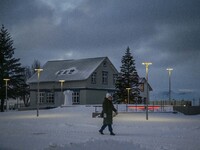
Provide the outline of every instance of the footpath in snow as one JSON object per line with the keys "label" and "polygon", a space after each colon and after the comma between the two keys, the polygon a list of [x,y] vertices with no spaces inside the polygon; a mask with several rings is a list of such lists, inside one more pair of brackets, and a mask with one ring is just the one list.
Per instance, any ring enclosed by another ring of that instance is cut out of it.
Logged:
{"label": "footpath in snow", "polygon": [[179,113],[175,114],[171,113],[149,113],[149,119],[147,122],[145,112],[120,112],[114,119],[113,129],[117,136],[110,136],[108,130],[105,130],[105,135],[100,135],[98,131],[102,124],[102,118],[92,118],[93,107],[79,106],[75,106],[73,107],[67,107],[44,110],[40,110],[40,115],[36,118],[36,111],[13,111],[0,113],[0,150],[79,150],[105,150],[109,149],[120,150],[165,150],[199,150],[200,146],[200,115],[190,116],[186,116]]}

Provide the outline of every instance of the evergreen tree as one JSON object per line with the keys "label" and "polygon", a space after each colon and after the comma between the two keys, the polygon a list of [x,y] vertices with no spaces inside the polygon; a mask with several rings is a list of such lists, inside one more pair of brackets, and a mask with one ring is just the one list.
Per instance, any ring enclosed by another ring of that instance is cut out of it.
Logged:
{"label": "evergreen tree", "polygon": [[8,97],[12,98],[16,98],[20,96],[20,93],[22,93],[23,87],[25,83],[23,77],[24,69],[19,62],[20,60],[21,59],[16,59],[13,57],[15,48],[13,46],[13,41],[10,35],[7,30],[7,28],[6,30],[2,24],[2,28],[0,30],[0,92],[1,108],[1,112],[5,111],[4,110],[4,104],[6,96],[5,92],[5,83],[4,79],[6,78],[10,79],[8,82]]}
{"label": "evergreen tree", "polygon": [[127,88],[130,88],[129,93],[129,103],[135,103],[138,99],[140,93],[139,90],[138,86],[139,84],[139,78],[138,74],[136,70],[135,63],[135,59],[134,61],[133,57],[130,52],[130,48],[128,46],[125,53],[125,54],[122,58],[121,63],[122,61],[122,66],[120,67],[121,69],[119,74],[117,78],[116,85],[115,84],[117,90],[116,94],[119,100],[122,102],[128,103],[128,92]]}

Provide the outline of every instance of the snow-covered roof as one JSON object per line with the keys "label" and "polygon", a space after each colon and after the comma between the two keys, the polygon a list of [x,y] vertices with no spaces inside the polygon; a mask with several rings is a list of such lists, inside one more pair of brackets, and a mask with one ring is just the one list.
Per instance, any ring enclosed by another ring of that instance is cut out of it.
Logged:
{"label": "snow-covered roof", "polygon": [[[96,58],[90,58],[74,60],[63,60],[53,61],[49,61],[44,65],[43,70],[40,74],[40,82],[49,82],[61,80],[69,81],[73,81],[77,80],[78,81],[87,79],[97,68],[105,59],[109,59],[106,57],[98,57]],[[37,82],[37,74],[35,73],[28,81],[28,83],[33,83]]]}

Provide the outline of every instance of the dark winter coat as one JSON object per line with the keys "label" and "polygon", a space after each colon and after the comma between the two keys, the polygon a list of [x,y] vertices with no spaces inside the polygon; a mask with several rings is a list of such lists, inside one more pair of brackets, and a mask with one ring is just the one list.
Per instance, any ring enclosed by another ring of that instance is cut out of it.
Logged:
{"label": "dark winter coat", "polygon": [[112,124],[113,122],[113,110],[116,114],[117,112],[117,110],[115,109],[113,104],[112,101],[106,98],[105,97],[103,104],[103,108],[102,113],[104,114],[103,119],[104,117],[103,124]]}

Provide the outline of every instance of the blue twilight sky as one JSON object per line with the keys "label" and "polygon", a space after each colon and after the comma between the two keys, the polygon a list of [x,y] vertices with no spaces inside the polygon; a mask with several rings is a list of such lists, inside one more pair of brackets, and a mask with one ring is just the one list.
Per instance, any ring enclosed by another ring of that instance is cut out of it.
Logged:
{"label": "blue twilight sky", "polygon": [[20,58],[23,65],[31,65],[34,59],[39,60],[43,65],[47,60],[74,59],[104,56],[108,56],[117,69],[120,70],[121,63],[121,59],[128,45],[134,58],[139,76],[145,76],[145,68],[141,63],[148,60],[154,64],[149,67],[149,81],[154,91],[152,94],[168,90],[168,73],[165,68],[170,67],[174,69],[172,73],[172,91],[180,93],[196,93],[200,98],[200,8],[200,0],[0,0],[0,24],[4,24],[11,34],[14,41],[15,53],[15,58]]}

